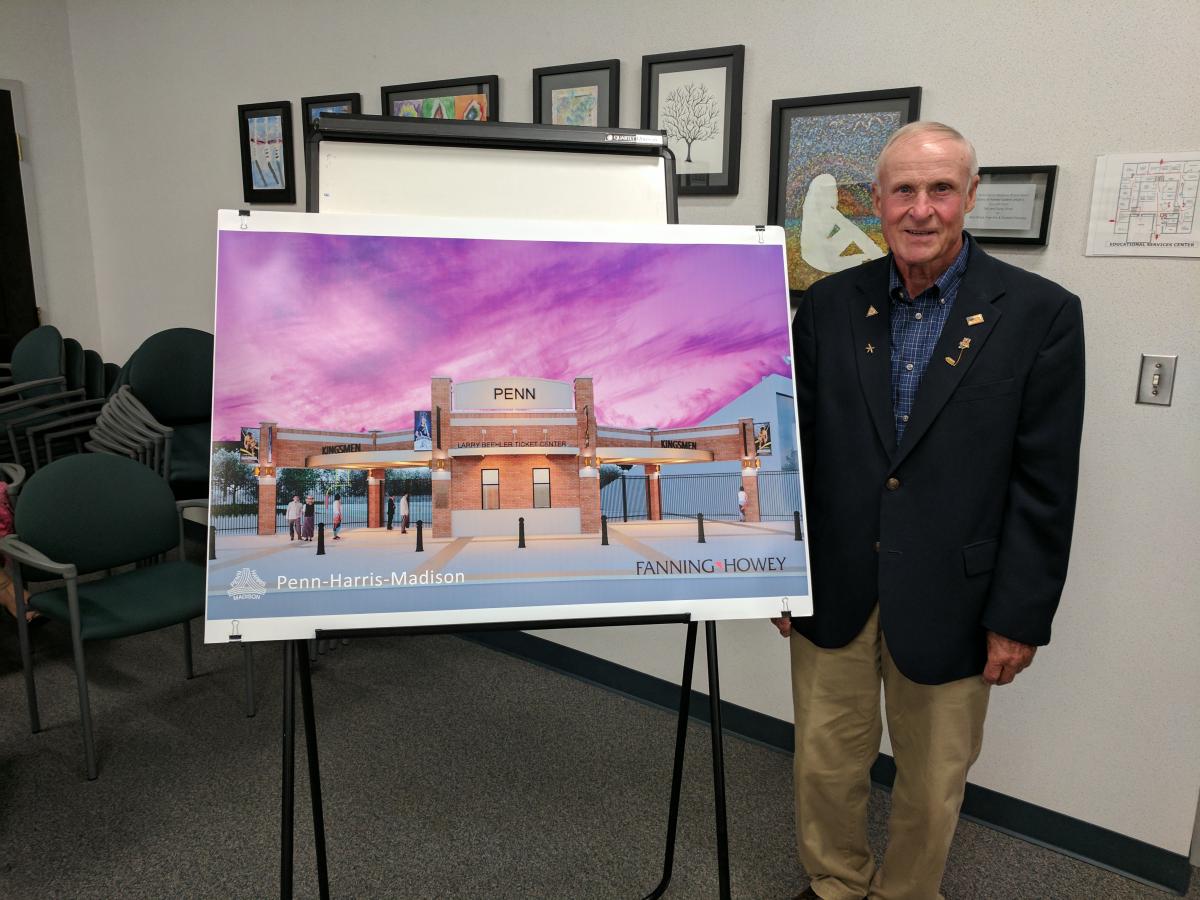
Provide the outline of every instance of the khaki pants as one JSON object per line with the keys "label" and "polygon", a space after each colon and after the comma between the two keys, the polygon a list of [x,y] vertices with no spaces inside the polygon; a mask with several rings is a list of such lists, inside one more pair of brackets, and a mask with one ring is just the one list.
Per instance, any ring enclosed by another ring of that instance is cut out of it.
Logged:
{"label": "khaki pants", "polygon": [[[940,900],[939,888],[963,797],[967,772],[979,755],[990,687],[978,675],[941,685],[920,685],[899,673],[884,642],[876,607],[861,633],[847,647],[826,651],[796,633],[790,640],[796,741],[794,767],[799,860],[812,878],[812,889],[825,900],[849,900],[868,896],[874,900]],[[889,732],[897,767],[888,832],[888,845],[882,866],[877,867],[867,840],[866,821],[870,787],[869,772],[879,750],[882,732],[879,692],[883,684]]]}

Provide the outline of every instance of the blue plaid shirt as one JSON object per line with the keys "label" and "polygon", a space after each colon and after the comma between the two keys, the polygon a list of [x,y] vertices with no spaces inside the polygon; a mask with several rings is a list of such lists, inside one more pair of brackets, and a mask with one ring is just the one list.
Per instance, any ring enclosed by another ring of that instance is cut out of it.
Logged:
{"label": "blue plaid shirt", "polygon": [[890,271],[889,293],[892,300],[890,324],[891,345],[890,350],[892,394],[897,446],[900,445],[920,384],[926,371],[933,351],[954,304],[968,262],[969,244],[964,236],[963,247],[953,262],[934,284],[915,298],[910,298],[893,260]]}

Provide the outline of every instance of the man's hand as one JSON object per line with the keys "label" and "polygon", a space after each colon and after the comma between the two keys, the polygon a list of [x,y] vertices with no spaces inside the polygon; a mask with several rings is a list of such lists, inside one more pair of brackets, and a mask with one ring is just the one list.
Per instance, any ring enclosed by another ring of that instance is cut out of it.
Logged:
{"label": "man's hand", "polygon": [[983,680],[989,684],[1006,685],[1012,682],[1018,674],[1030,665],[1036,652],[1036,646],[1021,643],[988,630],[987,635],[988,660],[982,675]]}
{"label": "man's hand", "polygon": [[778,630],[782,637],[787,638],[791,636],[792,628],[791,619],[788,617],[777,617],[770,620]]}

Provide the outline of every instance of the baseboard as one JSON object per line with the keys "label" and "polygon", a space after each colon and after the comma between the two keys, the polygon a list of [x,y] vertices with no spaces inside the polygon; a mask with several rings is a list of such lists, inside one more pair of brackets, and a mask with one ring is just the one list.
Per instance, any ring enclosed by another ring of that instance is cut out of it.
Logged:
{"label": "baseboard", "polygon": [[[968,782],[961,815],[967,819],[1120,874],[1182,895],[1187,893],[1192,871],[1188,857]],[[464,637],[486,646],[529,660],[665,709],[678,710],[679,687],[671,682],[522,631],[465,633]],[[722,700],[721,719],[725,731],[788,753],[794,749],[793,724]],[[895,760],[881,753],[872,768],[872,780],[889,791],[895,778]],[[690,706],[692,718],[706,723],[710,720],[708,694],[692,691]]]}

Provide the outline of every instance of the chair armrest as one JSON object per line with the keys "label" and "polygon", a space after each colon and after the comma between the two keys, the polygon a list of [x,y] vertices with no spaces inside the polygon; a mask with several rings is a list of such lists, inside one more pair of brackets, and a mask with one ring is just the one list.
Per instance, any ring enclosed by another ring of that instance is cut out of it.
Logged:
{"label": "chair armrest", "polygon": [[14,561],[28,565],[39,570],[53,573],[61,576],[66,579],[77,578],[77,570],[75,564],[55,562],[31,546],[19,540],[18,535],[9,535],[0,540],[0,551]]}
{"label": "chair armrest", "polygon": [[8,492],[10,499],[15,499],[26,478],[26,470],[22,465],[15,463],[0,463],[0,470],[8,483]]}
{"label": "chair armrest", "polygon": [[65,385],[66,381],[65,376],[57,376],[53,377],[15,384],[6,387],[0,388],[0,398],[13,394],[18,394],[22,391],[30,389],[59,384]]}
{"label": "chair armrest", "polygon": [[[207,525],[208,523],[208,512],[209,500],[201,499],[184,500],[176,501],[177,510],[179,511],[181,518]],[[188,510],[203,510],[203,513],[197,514],[189,514]]]}

